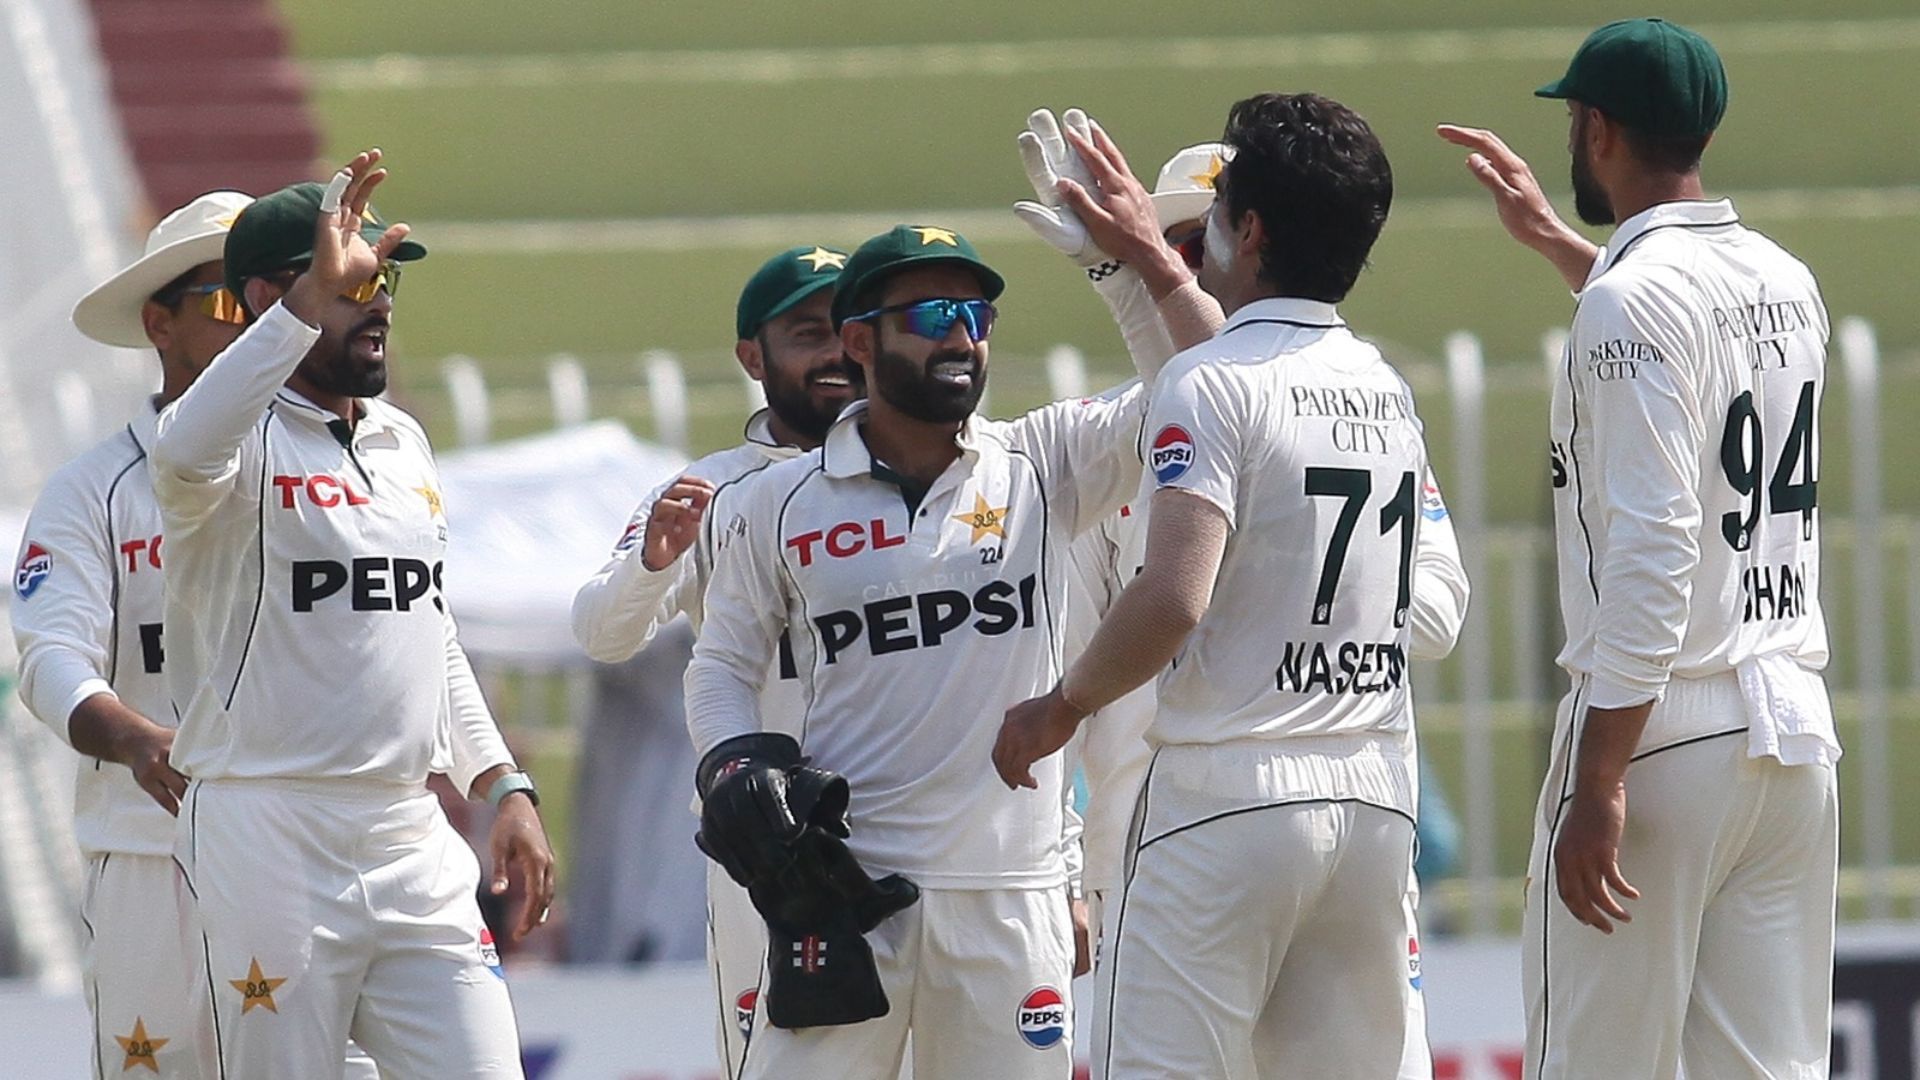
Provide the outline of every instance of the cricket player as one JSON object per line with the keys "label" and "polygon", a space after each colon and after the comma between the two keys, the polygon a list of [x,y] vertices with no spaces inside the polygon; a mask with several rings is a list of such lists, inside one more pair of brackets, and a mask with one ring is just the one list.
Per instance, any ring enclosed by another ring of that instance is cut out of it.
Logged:
{"label": "cricket player", "polygon": [[[735,354],[743,369],[764,387],[768,406],[747,420],[744,444],[705,456],[642,500],[604,567],[578,590],[572,610],[576,638],[592,658],[613,664],[633,656],[676,616],[685,613],[698,628],[712,565],[712,550],[701,541],[703,521],[716,493],[749,474],[817,447],[842,410],[864,393],[859,369],[846,362],[830,317],[833,287],[847,258],[843,253],[814,243],[789,249],[768,259],[745,284],[737,304]],[[744,890],[709,860],[707,877],[709,926],[708,958],[717,997],[717,1050],[728,1080],[739,1077],[765,959],[766,927]],[[764,674],[759,711],[768,730],[799,734],[801,696],[796,674],[778,662]]]}
{"label": "cricket player", "polygon": [[1102,1067],[1107,1077],[1255,1077],[1279,1064],[1301,1076],[1375,1078],[1397,1075],[1408,1039],[1408,913],[1415,807],[1407,679],[1414,568],[1428,460],[1409,388],[1373,347],[1355,338],[1334,309],[1354,285],[1388,212],[1393,184],[1384,151],[1359,115],[1318,95],[1262,94],[1234,105],[1222,140],[1234,151],[1217,179],[1198,281],[1231,315],[1214,340],[1177,356],[1162,375],[1148,414],[1149,460],[1156,482],[1144,564],[1061,684],[1010,709],[992,757],[1008,787],[1029,786],[1087,716],[1166,669],[1148,738],[1155,748],[1135,817],[1114,943],[1104,966],[1111,1023]]}
{"label": "cricket player", "polygon": [[167,543],[167,678],[180,723],[170,760],[188,778],[174,848],[204,925],[220,1072],[230,1077],[333,1078],[349,1034],[393,1077],[520,1077],[517,1036],[503,976],[477,906],[478,863],[424,785],[429,771],[449,771],[463,788],[496,804],[494,892],[521,876],[530,902],[514,929],[530,929],[551,898],[551,855],[536,816],[532,783],[512,765],[474,684],[441,591],[445,528],[431,450],[412,419],[381,401],[397,264],[426,254],[402,225],[383,227],[369,215],[368,198],[385,174],[375,150],[357,156],[328,189],[301,184],[261,197],[236,218],[224,246],[223,282],[251,323],[162,414],[147,457]]}
{"label": "cricket player", "polygon": [[[1128,260],[1112,260],[1124,273],[1087,274],[1097,285],[1120,280],[1132,289],[1165,297],[1190,290],[1183,338],[1204,330],[1208,337],[1225,321],[1216,301],[1197,289],[1193,276],[1202,264],[1205,221],[1214,199],[1214,184],[1232,150],[1221,143],[1203,143],[1180,150],[1162,166],[1153,192],[1143,200],[1129,172],[1106,193],[1081,188],[1091,229],[1070,206],[1055,205],[1053,214],[1020,213],[1048,241],[1073,232],[1036,225],[1061,217],[1100,237],[1096,250],[1124,252]],[[1126,833],[1151,754],[1146,734],[1156,707],[1151,683],[1138,687],[1086,720],[1074,744],[1087,783],[1085,885],[1099,940],[1112,943],[1125,854]],[[1469,590],[1450,518],[1431,470],[1421,492],[1424,521],[1415,550],[1410,655],[1417,660],[1438,660],[1450,654],[1463,622]],[[1097,624],[1144,563],[1151,490],[1073,544],[1069,552],[1075,583],[1069,595],[1069,661],[1083,651]],[[1397,1080],[1431,1080],[1432,1068],[1418,968],[1418,881],[1414,880],[1406,901],[1410,995],[1407,1012],[1407,1041]],[[1174,341],[1150,296],[1160,334],[1126,334],[1129,348],[1192,347],[1206,338]],[[1107,1029],[1103,979],[1094,980],[1094,1061],[1103,1061]],[[1077,195],[1071,187],[1060,193],[1031,170],[1038,197]],[[1408,761],[1417,781],[1417,753],[1411,728],[1407,740]],[[1100,146],[1082,143],[1072,149],[1094,157],[1107,157]],[[1134,306],[1109,300],[1118,320]],[[1055,243],[1065,254],[1075,254],[1070,245]]]}
{"label": "cricket player", "polygon": [[[861,245],[842,272],[832,306],[847,356],[863,370],[870,397],[841,416],[816,452],[768,467],[740,486],[738,501],[711,521],[715,566],[703,628],[687,678],[689,720],[707,775],[752,784],[807,755],[813,766],[842,775],[851,787],[852,853],[870,875],[901,874],[919,886],[919,900],[867,933],[889,1009],[880,1017],[853,1024],[792,1029],[764,1026],[768,995],[762,994],[744,1076],[894,1076],[911,1046],[915,1077],[1061,1077],[1071,1071],[1070,984],[1074,958],[1062,847],[1063,782],[1057,762],[1043,773],[1039,804],[979,782],[997,717],[1007,702],[1058,677],[1067,539],[1116,511],[1138,484],[1139,386],[1111,398],[1057,403],[1004,423],[973,414],[989,372],[987,343],[1004,281],[957,231],[932,225],[900,226]],[[758,687],[785,638],[804,694],[799,738],[767,733],[758,712]],[[758,840],[777,847],[789,822],[766,821]],[[767,961],[818,966],[816,954]]]}
{"label": "cricket player", "polygon": [[[143,1068],[164,1077],[197,1078],[217,1073],[203,939],[187,888],[172,855],[173,818],[187,781],[168,762],[175,726],[164,683],[162,526],[143,458],[154,439],[157,416],[242,329],[237,303],[222,283],[222,248],[231,222],[253,199],[239,192],[216,190],[172,212],[150,231],[142,257],[84,296],[72,315],[78,330],[105,345],[156,350],[162,373],[162,387],[122,430],[56,472],[36,500],[22,547],[11,618],[21,660],[21,692],[30,709],[78,751],[75,835],[88,864],[81,919],[86,931],[86,996],[94,1017],[94,1076]],[[371,1058],[349,1046],[347,1080],[369,1080],[376,1075]]]}
{"label": "cricket player", "polygon": [[[1616,227],[1582,276],[1564,364],[1552,387],[1551,457],[1561,602],[1569,641],[1558,658],[1574,685],[1556,720],[1553,750],[1535,824],[1524,928],[1529,1077],[1822,1077],[1828,1072],[1837,845],[1836,761],[1841,753],[1822,677],[1829,650],[1819,601],[1818,424],[1829,323],[1815,279],[1801,261],[1741,223],[1730,201],[1705,198],[1699,162],[1727,107],[1727,80],[1716,50],[1700,35],[1655,18],[1603,25],[1580,46],[1563,76],[1535,93],[1568,101],[1575,208],[1586,223]],[[1535,184],[1526,164],[1489,133],[1450,127],[1441,134],[1476,149],[1469,162],[1516,236],[1538,248],[1557,229],[1510,224],[1533,215]],[[1546,248],[1556,266],[1577,267],[1578,253]]]}

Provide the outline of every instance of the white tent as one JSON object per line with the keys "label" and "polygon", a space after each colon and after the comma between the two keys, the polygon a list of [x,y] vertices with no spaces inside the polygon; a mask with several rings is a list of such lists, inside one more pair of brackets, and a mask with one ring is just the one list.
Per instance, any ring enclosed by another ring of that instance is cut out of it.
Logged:
{"label": "white tent", "polygon": [[445,581],[466,649],[476,657],[500,663],[540,666],[585,659],[570,631],[570,607],[575,590],[603,564],[639,500],[687,463],[679,453],[640,441],[617,421],[607,420],[440,456],[440,464],[450,536]]}

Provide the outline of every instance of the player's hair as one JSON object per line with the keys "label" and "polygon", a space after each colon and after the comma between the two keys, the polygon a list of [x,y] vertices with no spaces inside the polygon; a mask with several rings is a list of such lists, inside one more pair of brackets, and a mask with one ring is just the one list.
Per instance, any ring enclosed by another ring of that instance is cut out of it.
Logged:
{"label": "player's hair", "polygon": [[1363,117],[1337,102],[1315,94],[1263,94],[1238,101],[1231,109],[1222,140],[1235,151],[1224,171],[1226,208],[1237,220],[1249,210],[1258,216],[1265,233],[1258,278],[1281,294],[1338,303],[1351,291],[1386,220],[1392,199],[1392,173],[1385,151]]}
{"label": "player's hair", "polygon": [[1711,135],[1656,135],[1625,127],[1624,136],[1628,147],[1634,158],[1650,168],[1674,174],[1683,175],[1697,172]]}

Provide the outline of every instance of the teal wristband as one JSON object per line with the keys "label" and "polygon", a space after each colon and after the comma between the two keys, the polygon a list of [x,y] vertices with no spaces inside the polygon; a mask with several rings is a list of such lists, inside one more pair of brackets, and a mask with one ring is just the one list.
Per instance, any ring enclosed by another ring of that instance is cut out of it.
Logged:
{"label": "teal wristband", "polygon": [[537,807],[540,801],[537,789],[531,777],[525,771],[516,771],[503,776],[492,785],[487,794],[488,803],[497,809],[506,796],[515,792],[525,792],[532,804]]}

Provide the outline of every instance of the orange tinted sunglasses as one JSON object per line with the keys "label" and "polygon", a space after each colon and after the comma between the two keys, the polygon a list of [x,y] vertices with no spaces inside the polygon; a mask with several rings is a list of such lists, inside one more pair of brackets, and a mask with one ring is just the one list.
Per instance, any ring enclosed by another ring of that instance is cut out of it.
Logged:
{"label": "orange tinted sunglasses", "polygon": [[[241,326],[247,321],[246,312],[236,296],[219,282],[180,289],[181,295],[200,295],[200,311],[216,321]],[[384,288],[390,296],[396,294],[401,269],[397,262],[387,261],[365,282],[340,294],[354,303],[368,303]],[[288,277],[297,275],[298,271],[289,271],[273,277]]]}

